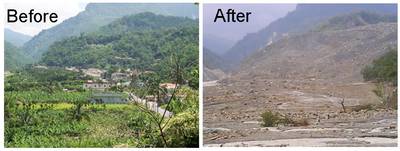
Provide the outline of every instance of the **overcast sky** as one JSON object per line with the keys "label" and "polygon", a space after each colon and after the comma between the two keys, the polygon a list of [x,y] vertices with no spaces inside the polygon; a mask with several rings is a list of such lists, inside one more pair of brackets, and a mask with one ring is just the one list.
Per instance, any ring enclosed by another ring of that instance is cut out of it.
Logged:
{"label": "overcast sky", "polygon": [[34,12],[42,13],[46,12],[51,13],[49,12],[53,12],[57,13],[58,17],[58,21],[55,23],[47,22],[49,23],[7,23],[7,16],[5,16],[5,23],[6,21],[5,27],[17,32],[23,33],[27,35],[33,36],[39,33],[42,29],[47,29],[56,25],[67,19],[76,15],[80,12],[84,10],[86,3],[79,3],[72,1],[73,2],[64,1],[66,2],[58,3],[6,3],[5,6],[5,10],[4,10],[7,14],[7,9],[11,8],[16,9],[20,14],[20,12],[29,13],[30,9],[34,9]]}
{"label": "overcast sky", "polygon": [[[239,40],[248,33],[255,32],[259,30],[275,20],[286,15],[290,11],[294,10],[296,5],[294,4],[204,4],[204,20],[203,24],[204,30],[204,35],[213,34],[218,37],[224,38],[231,41],[235,41]],[[252,12],[249,18],[249,22],[247,23],[241,22],[243,23],[227,23],[219,22],[215,23],[213,22],[217,11],[220,8],[224,10],[224,14],[227,9],[231,8],[238,12],[248,12],[246,11]]]}

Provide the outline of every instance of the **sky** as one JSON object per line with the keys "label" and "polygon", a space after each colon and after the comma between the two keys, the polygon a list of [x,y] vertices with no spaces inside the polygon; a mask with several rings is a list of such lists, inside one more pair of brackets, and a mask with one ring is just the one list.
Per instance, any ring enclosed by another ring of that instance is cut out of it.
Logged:
{"label": "sky", "polygon": [[[231,41],[235,41],[239,40],[248,33],[255,32],[266,26],[271,22],[286,15],[289,11],[294,10],[296,4],[204,4],[204,27],[205,35],[208,33],[212,33],[218,37],[224,38]],[[63,21],[78,14],[79,12],[83,11],[87,3],[78,3],[71,1],[72,2],[56,3],[6,3],[4,8],[12,8],[16,9],[20,12],[28,13],[31,8],[35,9],[35,12],[56,12],[59,18],[57,23],[6,23],[5,27],[14,31],[33,36],[37,34],[43,29],[47,29],[61,23]],[[251,11],[250,22],[246,23],[214,23],[213,21],[218,8],[225,10],[232,7],[236,11],[243,11],[241,12]]]}
{"label": "sky", "polygon": [[58,17],[58,21],[55,23],[47,22],[49,23],[19,23],[21,22],[13,23],[7,23],[7,16],[3,19],[5,19],[5,27],[14,31],[28,35],[33,36],[39,33],[41,30],[50,28],[58,24],[62,23],[64,20],[77,15],[80,12],[84,10],[87,3],[78,3],[73,1],[71,2],[65,1],[67,2],[59,3],[7,3],[4,5],[6,10],[4,10],[6,14],[8,9],[12,8],[15,9],[20,13],[20,12],[29,13],[30,9],[34,9],[34,12],[41,13],[47,12],[49,13],[53,12],[57,13]]}
{"label": "sky", "polygon": [[[270,23],[275,20],[279,18],[283,17],[290,11],[294,10],[296,5],[294,4],[204,4],[204,14],[203,25],[204,37],[208,34],[212,34],[217,37],[220,37],[230,41],[238,41],[248,33],[256,32],[265,27]],[[217,11],[220,7],[224,12],[228,9],[231,8],[235,10],[235,12],[249,12],[253,13],[249,17],[249,22],[247,23],[243,22],[238,24],[238,22],[234,23],[213,22]]]}

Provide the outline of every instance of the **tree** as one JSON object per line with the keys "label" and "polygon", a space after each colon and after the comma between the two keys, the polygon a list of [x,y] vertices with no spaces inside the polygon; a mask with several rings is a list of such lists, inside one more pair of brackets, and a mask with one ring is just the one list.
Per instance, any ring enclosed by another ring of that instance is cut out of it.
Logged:
{"label": "tree", "polygon": [[372,81],[376,83],[376,87],[373,91],[380,99],[383,104],[387,107],[397,108],[397,51],[393,49],[390,49],[389,52],[385,53],[384,55],[373,61],[371,65],[366,66],[361,72],[365,81]]}

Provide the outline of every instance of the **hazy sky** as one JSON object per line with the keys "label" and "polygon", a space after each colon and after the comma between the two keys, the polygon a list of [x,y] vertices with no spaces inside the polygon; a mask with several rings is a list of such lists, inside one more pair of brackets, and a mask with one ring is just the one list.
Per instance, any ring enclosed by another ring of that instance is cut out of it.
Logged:
{"label": "hazy sky", "polygon": [[[204,30],[204,35],[213,34],[218,37],[224,38],[231,41],[235,41],[239,40],[248,33],[255,32],[259,30],[275,20],[286,15],[290,11],[294,10],[296,5],[294,4],[204,4],[204,17],[203,24]],[[232,8],[237,12],[241,11],[242,12],[250,11],[252,13],[249,18],[249,22],[247,23],[243,22],[238,24],[238,22],[234,23],[213,22],[217,11],[220,8],[224,10],[224,14],[227,9]]]}
{"label": "hazy sky", "polygon": [[17,32],[24,33],[24,34],[33,36],[39,33],[42,29],[47,29],[61,23],[66,19],[67,19],[76,15],[80,12],[84,10],[86,3],[78,3],[74,1],[69,2],[65,1],[66,2],[58,3],[6,3],[5,6],[5,12],[7,15],[7,9],[11,8],[16,9],[20,14],[20,12],[29,13],[30,9],[34,9],[34,12],[41,12],[39,13],[49,12],[47,13],[53,12],[57,13],[58,17],[58,21],[55,23],[47,22],[49,23],[7,23],[7,16],[5,16],[5,23],[6,21],[5,27]]}

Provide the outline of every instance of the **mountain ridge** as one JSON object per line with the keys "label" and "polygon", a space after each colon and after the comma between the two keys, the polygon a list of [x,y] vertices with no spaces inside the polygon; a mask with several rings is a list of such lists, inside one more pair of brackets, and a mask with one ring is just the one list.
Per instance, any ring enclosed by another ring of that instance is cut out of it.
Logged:
{"label": "mountain ridge", "polygon": [[25,53],[31,56],[37,61],[41,56],[48,48],[52,43],[63,39],[72,36],[76,36],[84,32],[91,32],[95,31],[100,27],[105,25],[121,17],[128,15],[135,14],[143,12],[152,12],[158,14],[162,14],[176,16],[197,17],[198,15],[197,7],[193,4],[143,4],[121,3],[89,3],[84,10],[77,15],[68,19],[57,25],[49,29],[43,30],[39,34],[35,36],[22,47]]}
{"label": "mountain ridge", "polygon": [[371,24],[363,26],[358,26],[346,29],[314,32],[310,32],[303,34],[294,35],[290,37],[286,37],[258,51],[244,61],[239,72],[235,76],[238,78],[261,76],[271,78],[304,79],[324,79],[330,81],[363,81],[360,71],[366,65],[372,62],[373,60],[387,52],[392,48],[395,48],[397,44],[397,23],[384,23]]}
{"label": "mountain ridge", "polygon": [[[181,51],[189,54],[190,58],[193,54],[198,55],[194,50],[194,46],[198,45],[198,24],[197,20],[181,17],[175,17],[158,15],[151,13],[141,13],[122,18],[102,27],[96,32],[82,34],[79,36],[74,36],[54,43],[44,55],[39,63],[46,66],[69,67],[87,68],[91,67],[107,69],[116,68],[138,68],[148,70],[152,70],[156,66],[157,60],[162,60],[169,56],[171,49],[179,49],[173,51]],[[171,20],[171,22],[165,22],[166,19]]]}
{"label": "mountain ridge", "polygon": [[5,71],[8,71],[13,70],[19,68],[28,63],[30,63],[31,59],[28,57],[24,55],[22,50],[11,43],[7,41],[4,41],[4,53],[5,63],[4,68],[5,66]]}
{"label": "mountain ridge", "polygon": [[[255,51],[264,47],[269,44],[273,43],[281,38],[289,35],[295,33],[300,33],[308,31],[315,28],[316,25],[329,18],[338,15],[348,13],[352,11],[359,11],[364,10],[381,13],[397,14],[397,9],[396,5],[384,4],[386,5],[375,4],[377,5],[369,4],[299,4],[294,11],[290,12],[285,16],[271,23],[264,28],[257,32],[248,34],[236,43],[231,49],[226,52],[222,57],[228,60],[227,64],[232,64],[232,67],[239,66],[240,62],[245,58],[250,55]],[[235,68],[230,69],[235,71]]]}
{"label": "mountain ridge", "polygon": [[4,31],[4,36],[5,40],[11,43],[15,46],[19,47],[23,46],[23,44],[31,39],[32,37],[28,35],[11,30],[12,29],[5,28]]}

